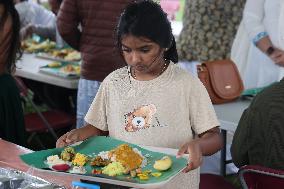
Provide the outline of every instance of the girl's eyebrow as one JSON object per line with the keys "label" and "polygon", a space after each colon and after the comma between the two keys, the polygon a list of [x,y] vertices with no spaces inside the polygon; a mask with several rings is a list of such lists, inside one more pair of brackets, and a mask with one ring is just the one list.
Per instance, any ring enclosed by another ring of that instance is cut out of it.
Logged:
{"label": "girl's eyebrow", "polygon": [[[148,48],[152,46],[151,44],[145,44],[147,45],[143,45],[137,48],[137,49]],[[131,49],[131,48],[123,44],[122,43],[122,47],[126,48]]]}
{"label": "girl's eyebrow", "polygon": [[129,48],[129,47],[123,44],[120,45],[125,48]]}

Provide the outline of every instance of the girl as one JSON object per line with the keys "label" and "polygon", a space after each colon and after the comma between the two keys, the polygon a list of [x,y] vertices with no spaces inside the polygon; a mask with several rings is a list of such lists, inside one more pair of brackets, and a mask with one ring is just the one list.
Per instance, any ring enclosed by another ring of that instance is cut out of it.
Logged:
{"label": "girl", "polygon": [[[164,147],[179,148],[177,156],[181,156],[185,153],[189,153],[189,162],[184,171],[190,173],[181,175],[162,188],[199,188],[199,167],[202,161],[202,156],[213,154],[221,148],[222,142],[218,127],[218,122],[208,95],[204,87],[199,80],[185,72],[175,64],[178,60],[174,37],[172,33],[171,27],[166,15],[158,4],[151,1],[138,1],[127,6],[120,18],[117,28],[117,45],[124,59],[128,66],[115,71],[108,76],[103,82],[84,120],[88,123],[85,127],[71,131],[62,136],[57,142],[57,147],[61,147],[92,136],[102,135],[106,135],[135,144]],[[199,136],[194,138],[195,133]]]}

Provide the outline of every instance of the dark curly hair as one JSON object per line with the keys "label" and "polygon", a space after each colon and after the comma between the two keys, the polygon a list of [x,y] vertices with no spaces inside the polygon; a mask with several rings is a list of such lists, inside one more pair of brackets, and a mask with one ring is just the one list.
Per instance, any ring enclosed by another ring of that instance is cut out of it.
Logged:
{"label": "dark curly hair", "polygon": [[11,73],[14,71],[15,71],[16,66],[15,65],[16,61],[20,58],[22,54],[20,42],[20,22],[18,13],[15,8],[14,5],[13,0],[0,0],[0,4],[4,5],[4,13],[0,21],[0,29],[4,27],[4,23],[5,23],[9,16],[11,16],[12,20],[12,35],[11,42],[8,53],[7,60],[5,66],[6,72]]}

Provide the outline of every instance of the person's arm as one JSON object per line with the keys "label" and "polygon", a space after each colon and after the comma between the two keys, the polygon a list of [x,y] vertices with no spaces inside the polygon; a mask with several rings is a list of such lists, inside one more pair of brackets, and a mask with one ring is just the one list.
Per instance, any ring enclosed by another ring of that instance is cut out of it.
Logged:
{"label": "person's arm", "polygon": [[76,142],[85,140],[86,139],[90,137],[97,136],[101,136],[101,135],[105,136],[109,135],[107,131],[103,131],[90,124],[87,124],[87,125],[78,129],[74,129],[70,131],[63,135],[57,140],[56,145],[57,148],[67,146]]}
{"label": "person's arm", "polygon": [[277,64],[281,66],[284,66],[284,51],[279,49],[275,47],[274,46],[271,41],[269,37],[270,36],[266,36],[260,39],[256,42],[256,46],[265,54],[270,58]]}
{"label": "person's arm", "polygon": [[270,56],[270,57],[274,62],[280,66],[284,66],[284,51],[277,48],[276,47],[274,51]]}
{"label": "person's arm", "polygon": [[210,155],[215,153],[223,147],[223,143],[220,131],[218,127],[220,124],[218,120],[209,96],[206,89],[199,79],[193,78],[192,82],[187,82],[191,90],[189,98],[189,105],[190,103],[189,112],[189,116],[191,125],[191,129],[199,136],[194,139],[189,141],[185,141],[185,143],[179,150],[176,157],[179,157],[186,153],[190,154],[189,155],[189,162],[184,172],[198,168],[202,162],[203,156]]}
{"label": "person's arm", "polygon": [[64,41],[70,45],[73,48],[79,51],[81,49],[79,49],[81,34],[80,30],[78,28],[80,22],[78,12],[77,1],[73,0],[63,0],[62,4],[58,13],[57,20],[57,24],[58,30],[60,34]]}
{"label": "person's arm", "polygon": [[250,39],[263,53],[267,54],[267,51],[269,47],[273,47],[273,45],[263,23],[264,17],[265,16],[264,9],[265,0],[247,0],[246,3],[243,14],[243,20],[244,26],[246,30],[248,33]]}
{"label": "person's arm", "polygon": [[243,13],[243,21],[245,29],[247,32],[249,36],[249,37],[252,41],[256,40],[256,37],[261,38],[265,36],[266,30],[266,29],[263,23],[264,16],[264,6],[265,0],[247,0],[245,6]]}
{"label": "person's arm", "polygon": [[56,23],[53,24],[55,25],[50,26],[38,25],[34,25],[33,29],[33,33],[34,33],[45,38],[47,38],[53,41],[57,40],[56,39]]}
{"label": "person's arm", "polygon": [[56,39],[56,32],[55,23],[53,26],[49,25],[51,26],[38,25],[28,24],[28,25],[21,29],[21,39],[25,39],[31,36],[33,33],[38,35],[44,38],[47,38],[53,41],[57,40]]}
{"label": "person's arm", "polygon": [[[272,43],[269,37],[270,36],[266,36],[264,37],[263,37],[257,41],[255,45],[264,53],[268,56],[272,55],[273,53],[273,52],[275,50]],[[274,50],[273,49],[272,52],[271,51],[270,53],[268,49],[271,47],[274,49]]]}
{"label": "person's arm", "polygon": [[220,129],[217,127],[215,127],[197,136],[199,136],[200,137],[189,142],[184,144],[179,150],[177,156],[178,157],[182,156],[183,154],[188,153],[189,155],[189,162],[187,166],[183,171],[183,172],[187,172],[194,169],[198,168],[202,163],[203,156],[206,156],[211,155],[215,153],[221,149],[223,145],[223,142],[222,137],[220,133]]}
{"label": "person's arm", "polygon": [[234,134],[233,141],[231,147],[231,152],[233,163],[238,167],[240,167],[249,163],[248,152],[248,130],[250,129],[251,125],[250,125],[252,121],[251,120],[254,115],[253,111],[250,109],[246,109],[243,113],[240,120],[237,128]]}
{"label": "person's arm", "polygon": [[258,48],[265,54],[268,56],[277,64],[284,66],[284,52],[276,48],[273,44],[269,36],[263,23],[263,22],[265,15],[264,11],[265,7],[265,0],[247,0],[245,7],[243,16],[244,26],[249,35],[249,36],[252,41],[256,46]]}

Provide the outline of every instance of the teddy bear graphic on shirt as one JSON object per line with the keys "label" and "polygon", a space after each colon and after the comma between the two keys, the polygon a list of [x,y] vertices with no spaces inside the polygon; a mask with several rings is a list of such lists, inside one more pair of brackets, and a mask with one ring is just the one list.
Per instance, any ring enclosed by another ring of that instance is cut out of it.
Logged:
{"label": "teddy bear graphic on shirt", "polygon": [[154,104],[150,104],[148,105],[144,105],[140,107],[139,107],[132,112],[127,113],[125,116],[126,121],[125,130],[129,132],[135,132],[139,130],[148,128],[151,126],[153,117],[157,110],[155,105]]}

